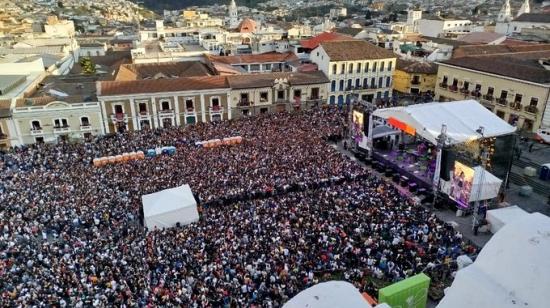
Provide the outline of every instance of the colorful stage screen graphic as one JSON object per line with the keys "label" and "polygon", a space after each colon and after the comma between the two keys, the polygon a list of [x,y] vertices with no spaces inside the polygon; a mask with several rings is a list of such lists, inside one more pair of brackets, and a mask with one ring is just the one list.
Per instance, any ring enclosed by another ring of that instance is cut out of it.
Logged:
{"label": "colorful stage screen graphic", "polygon": [[451,181],[451,187],[449,195],[450,198],[457,202],[459,206],[464,208],[468,208],[468,205],[472,188],[475,171],[471,168],[455,160],[453,175]]}
{"label": "colorful stage screen graphic", "polygon": [[358,143],[362,142],[364,135],[363,128],[364,130],[364,116],[362,112],[357,111],[353,111],[353,115],[352,113],[353,118],[353,122],[352,135],[355,142]]}
{"label": "colorful stage screen graphic", "polygon": [[430,277],[422,273],[390,285],[379,290],[378,302],[387,304],[393,308],[425,308],[427,301],[428,291],[430,283]]}

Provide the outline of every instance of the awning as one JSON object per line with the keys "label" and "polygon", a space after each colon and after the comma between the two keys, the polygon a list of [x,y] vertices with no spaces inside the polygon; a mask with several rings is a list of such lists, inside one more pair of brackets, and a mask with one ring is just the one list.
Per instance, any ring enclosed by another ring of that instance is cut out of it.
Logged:
{"label": "awning", "polygon": [[442,125],[445,124],[447,128],[448,144],[457,144],[478,139],[482,136],[477,131],[482,125],[484,129],[484,137],[495,137],[510,134],[515,132],[516,128],[508,124],[493,113],[474,100],[459,101],[440,103],[436,102],[430,103],[419,104],[403,107],[398,107],[378,109],[372,115],[387,120],[391,118],[405,124],[412,131],[436,145],[437,136],[441,133]]}

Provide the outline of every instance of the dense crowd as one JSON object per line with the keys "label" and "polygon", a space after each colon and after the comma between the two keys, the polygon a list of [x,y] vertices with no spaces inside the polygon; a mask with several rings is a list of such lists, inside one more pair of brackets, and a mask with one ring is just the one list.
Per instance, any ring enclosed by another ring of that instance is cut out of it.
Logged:
{"label": "dense crowd", "polygon": [[[108,306],[182,306],[199,307],[248,306],[277,307],[301,290],[321,280],[337,277],[353,282],[361,289],[366,289],[368,276],[394,282],[422,270],[431,263],[440,263],[463,252],[465,247],[460,235],[421,207],[414,206],[394,189],[327,144],[326,139],[341,134],[345,115],[334,110],[317,110],[293,114],[274,114],[238,120],[151,131],[131,132],[103,137],[87,143],[65,143],[17,148],[0,155],[0,306],[59,306],[63,307]],[[140,223],[141,195],[188,183],[202,202],[201,217],[199,223],[163,230],[146,230]],[[177,153],[98,168],[90,164],[94,157],[147,149],[165,145],[176,145]],[[243,144],[213,148],[197,147],[194,142],[238,135],[244,138]]]}

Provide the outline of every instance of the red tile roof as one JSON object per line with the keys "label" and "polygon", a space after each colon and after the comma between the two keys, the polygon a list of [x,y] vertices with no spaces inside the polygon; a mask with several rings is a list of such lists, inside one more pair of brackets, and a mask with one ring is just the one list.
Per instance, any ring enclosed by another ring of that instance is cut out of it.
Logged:
{"label": "red tile roof", "polygon": [[121,95],[149,93],[153,93],[174,92],[194,90],[223,89],[229,88],[227,81],[225,76],[203,76],[199,77],[193,77],[170,79],[118,81],[107,81],[99,82],[98,96]]}
{"label": "red tile roof", "polygon": [[391,51],[375,45],[369,42],[361,40],[355,40],[353,41],[333,41],[321,43],[321,46],[330,58],[331,61],[349,61],[371,59],[381,59],[396,58],[396,55]]}
{"label": "red tile roof", "polygon": [[304,48],[313,50],[314,49],[319,46],[322,42],[333,41],[343,41],[354,40],[352,37],[345,35],[333,32],[324,32],[322,33],[309,39],[300,41],[301,46]]}
{"label": "red tile roof", "polygon": [[144,64],[125,64],[121,65],[115,79],[119,81],[145,79],[158,79],[157,76],[163,76],[163,78],[192,77],[213,75],[213,73],[209,70],[207,66],[199,61],[185,61],[181,62],[150,63]]}
{"label": "red tile roof", "polygon": [[501,44],[499,45],[475,45],[461,46],[453,51],[453,58],[458,58],[467,56],[482,55],[499,54],[503,54],[521,52],[542,51],[546,51],[550,50],[550,44],[529,44],[515,45]]}

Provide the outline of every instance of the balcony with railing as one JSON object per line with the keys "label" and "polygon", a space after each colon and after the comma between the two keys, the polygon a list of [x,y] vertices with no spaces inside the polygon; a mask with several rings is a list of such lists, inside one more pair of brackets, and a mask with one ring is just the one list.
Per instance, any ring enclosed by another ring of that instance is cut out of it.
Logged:
{"label": "balcony with railing", "polygon": [[30,129],[30,134],[34,136],[35,135],[42,135],[43,133],[43,129],[40,127],[34,127]]}
{"label": "balcony with railing", "polygon": [[138,115],[140,119],[145,119],[149,118],[150,115],[148,111],[140,111]]}
{"label": "balcony with railing", "polygon": [[70,127],[69,125],[65,125],[61,126],[57,125],[59,126],[54,126],[53,129],[54,133],[66,133],[71,131]]}
{"label": "balcony with railing", "polygon": [[522,108],[522,107],[521,103],[517,102],[510,102],[509,105],[510,108],[514,110],[520,111]]}
{"label": "balcony with railing", "polygon": [[80,130],[83,131],[90,131],[92,130],[92,126],[88,123],[84,123],[80,125]]}
{"label": "balcony with railing", "polygon": [[111,116],[110,117],[112,122],[115,123],[125,122],[129,119],[128,118],[127,114],[123,113],[114,113],[116,114],[111,114]]}
{"label": "balcony with railing", "polygon": [[412,79],[411,81],[411,85],[420,85],[421,83],[422,82],[418,79]]}
{"label": "balcony with railing", "polygon": [[[496,101],[497,104],[504,106],[508,105],[509,103],[506,98],[499,97],[501,98],[497,98]],[[512,105],[511,103],[510,105]]]}
{"label": "balcony with railing", "polygon": [[219,105],[213,105],[209,107],[209,112],[212,113],[223,113],[223,108]]}
{"label": "balcony with railing", "polygon": [[195,110],[194,107],[187,107],[184,112],[185,112],[186,115],[193,115],[195,114]]}
{"label": "balcony with railing", "polygon": [[491,102],[495,101],[494,100],[494,96],[491,94],[487,94],[483,95],[483,100]]}
{"label": "balcony with railing", "polygon": [[474,90],[470,92],[470,96],[478,99],[481,97],[481,92],[478,90]]}
{"label": "balcony with railing", "polygon": [[291,102],[287,99],[282,99],[278,98],[280,99],[276,99],[275,104],[288,104]]}
{"label": "balcony with railing", "polygon": [[524,111],[528,113],[534,114],[538,113],[538,109],[537,106],[533,106],[529,105],[524,107]]}
{"label": "balcony with railing", "polygon": [[159,116],[160,118],[164,118],[173,117],[174,115],[174,110],[170,109],[162,109],[164,110],[159,110]]}
{"label": "balcony with railing", "polygon": [[458,86],[456,85],[452,85],[448,87],[448,90],[452,92],[458,92]]}
{"label": "balcony with railing", "polygon": [[247,107],[252,105],[252,102],[247,99],[241,99],[237,104],[238,107]]}
{"label": "balcony with railing", "polygon": [[462,87],[464,88],[460,88],[460,93],[465,94],[463,95],[468,95],[470,92],[468,88]]}

